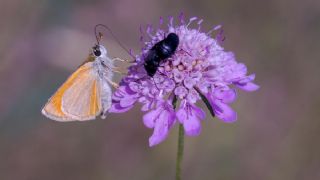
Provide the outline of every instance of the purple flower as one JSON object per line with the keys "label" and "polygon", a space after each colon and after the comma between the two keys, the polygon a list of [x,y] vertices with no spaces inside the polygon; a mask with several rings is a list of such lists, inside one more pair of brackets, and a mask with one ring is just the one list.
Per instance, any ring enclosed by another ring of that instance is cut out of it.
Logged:
{"label": "purple flower", "polygon": [[[236,93],[233,87],[238,87],[243,90],[248,91],[255,91],[260,87],[252,82],[256,75],[247,75],[247,69],[245,65],[237,62],[233,53],[224,50],[221,44],[224,39],[222,33],[221,26],[217,26],[207,33],[201,31],[201,26],[202,20],[199,19],[197,28],[190,28],[192,22],[197,20],[195,17],[191,18],[188,23],[185,23],[184,17],[180,15],[180,23],[174,26],[172,17],[169,18],[169,23],[167,29],[160,28],[155,30],[149,25],[144,31],[141,27],[141,38],[142,48],[140,54],[135,56],[135,63],[129,69],[127,76],[121,80],[120,87],[113,95],[113,102],[110,112],[114,112],[118,113],[127,111],[132,108],[136,102],[142,103],[142,111],[147,111],[143,118],[145,126],[155,129],[149,140],[149,145],[153,146],[163,141],[167,136],[170,129],[175,123],[175,117],[184,127],[185,133],[190,136],[195,136],[200,134],[201,128],[201,120],[205,118],[205,114],[203,110],[195,105],[198,100],[203,100],[209,109],[212,115],[217,117],[225,122],[234,122],[237,118],[236,112],[228,105],[236,99]],[[149,51],[156,43],[162,40],[171,32],[177,33],[179,40],[179,45],[174,55],[162,62],[153,78],[149,77],[146,72],[143,65]],[[210,35],[212,31],[218,31],[214,39]],[[172,107],[179,101],[180,105],[176,110]]]}

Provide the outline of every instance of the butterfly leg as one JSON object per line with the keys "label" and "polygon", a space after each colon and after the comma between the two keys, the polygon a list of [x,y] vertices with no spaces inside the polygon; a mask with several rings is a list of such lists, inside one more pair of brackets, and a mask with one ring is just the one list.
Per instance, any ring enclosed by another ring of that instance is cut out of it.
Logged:
{"label": "butterfly leg", "polygon": [[115,58],[111,59],[115,61],[116,60],[117,61],[124,62],[128,62],[130,61],[119,58]]}
{"label": "butterfly leg", "polygon": [[119,58],[114,58],[111,60],[123,62],[134,63],[136,61],[131,61]]}
{"label": "butterfly leg", "polygon": [[126,75],[126,73],[122,71],[119,67],[113,67],[112,70],[114,72],[122,75]]}
{"label": "butterfly leg", "polygon": [[107,82],[113,86],[113,87],[117,89],[119,86],[119,85],[108,78],[106,78]]}

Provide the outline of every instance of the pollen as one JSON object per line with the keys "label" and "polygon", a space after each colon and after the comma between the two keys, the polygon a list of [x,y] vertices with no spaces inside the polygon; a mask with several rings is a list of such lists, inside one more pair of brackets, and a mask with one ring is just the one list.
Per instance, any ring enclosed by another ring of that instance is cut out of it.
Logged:
{"label": "pollen", "polygon": [[178,70],[183,71],[185,68],[185,66],[181,64],[177,66]]}

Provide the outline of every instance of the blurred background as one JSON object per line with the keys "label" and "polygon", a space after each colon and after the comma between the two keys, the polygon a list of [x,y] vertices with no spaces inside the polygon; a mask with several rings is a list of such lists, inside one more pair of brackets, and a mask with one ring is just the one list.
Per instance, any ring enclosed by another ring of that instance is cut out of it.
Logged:
{"label": "blurred background", "polygon": [[[183,11],[188,17],[197,16],[204,19],[203,28],[208,30],[214,25],[223,24],[226,36],[225,49],[234,51],[239,61],[246,64],[250,73],[256,73],[256,82],[262,87],[259,91],[251,93],[239,91],[238,101],[231,106],[238,112],[238,122],[231,124],[226,124],[208,115],[203,124],[201,136],[185,138],[185,155],[183,165],[183,177],[188,180],[199,179],[210,180],[214,179],[225,180],[235,179],[242,180],[311,180],[320,179],[320,146],[318,138],[320,134],[320,95],[319,71],[320,65],[320,1],[312,0],[271,0],[267,1],[209,0],[198,1],[112,0],[107,1],[93,0],[0,0],[0,180],[7,180],[88,180],[125,179],[138,180],[174,178],[177,141],[177,126],[173,129],[165,142],[153,148],[148,148],[148,138],[153,131],[143,126],[140,106],[124,114],[110,114],[107,119],[87,122],[61,123],[49,120],[40,113],[42,107],[55,91],[87,56],[90,48],[95,42],[93,27],[99,23],[107,24],[124,44],[138,53],[140,48],[139,37],[139,25],[158,24],[159,17],[177,16]],[[106,32],[103,41],[112,57],[130,58]],[[117,64],[124,68],[128,65],[124,63]],[[121,77],[117,75],[116,82]]]}

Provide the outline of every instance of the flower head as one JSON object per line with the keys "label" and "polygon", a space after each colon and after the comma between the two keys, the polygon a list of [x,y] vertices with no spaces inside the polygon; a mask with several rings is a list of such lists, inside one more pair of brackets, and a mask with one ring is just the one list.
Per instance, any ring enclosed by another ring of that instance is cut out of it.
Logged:
{"label": "flower head", "polygon": [[[150,25],[144,30],[140,29],[142,34],[141,39],[143,46],[140,54],[135,56],[135,63],[129,69],[127,76],[121,80],[120,87],[113,95],[113,103],[110,112],[123,112],[129,110],[137,102],[142,103],[142,111],[148,111],[143,118],[144,124],[149,128],[153,128],[154,132],[149,141],[149,145],[153,146],[163,141],[166,137],[171,127],[175,124],[176,117],[179,123],[183,124],[186,134],[190,136],[195,136],[199,134],[201,129],[201,120],[205,118],[205,114],[203,110],[196,106],[196,102],[202,99],[206,104],[211,114],[216,116],[225,122],[234,122],[237,118],[236,112],[228,105],[236,99],[236,93],[233,87],[235,86],[246,91],[255,91],[260,87],[253,83],[254,78],[254,74],[248,76],[246,66],[237,62],[233,53],[224,50],[221,44],[223,40],[223,36],[219,32],[214,39],[210,35],[212,31],[217,31],[221,26],[216,26],[213,30],[207,33],[201,31],[201,26],[202,20],[197,20],[198,28],[190,28],[191,24],[198,19],[193,17],[186,24],[183,16],[180,16],[178,25],[174,25],[172,16],[169,19],[168,29],[161,28],[154,30]],[[156,43],[164,39],[170,33],[174,33],[178,35],[179,39],[179,44],[174,54],[169,58],[162,61],[156,73],[153,77],[148,76],[146,71],[143,65],[150,50]],[[175,110],[176,100],[180,101],[180,106]],[[161,18],[160,25],[163,22]]]}

